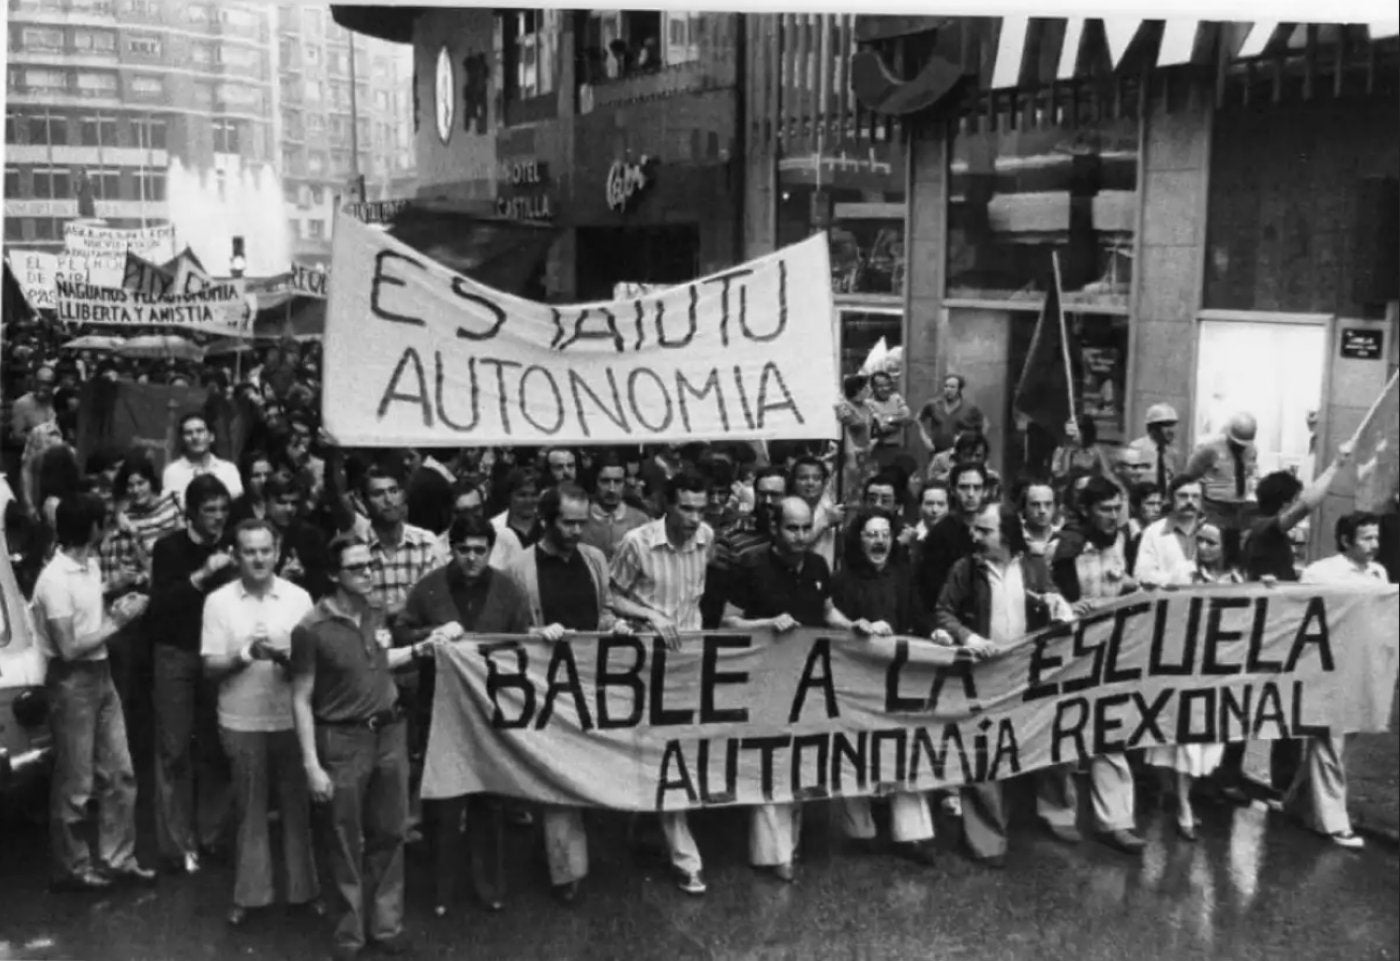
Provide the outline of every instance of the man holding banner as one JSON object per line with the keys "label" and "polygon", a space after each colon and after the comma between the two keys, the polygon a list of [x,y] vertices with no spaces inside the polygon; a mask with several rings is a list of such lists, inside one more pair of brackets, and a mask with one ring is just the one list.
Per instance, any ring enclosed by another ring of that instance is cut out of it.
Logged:
{"label": "man holding banner", "polygon": [[[735,581],[722,626],[746,631],[771,630],[780,635],[801,626],[852,630],[852,622],[833,604],[831,570],[822,557],[808,549],[813,531],[812,510],[801,497],[788,497],[782,502],[770,549],[752,555]],[[752,866],[768,868],[782,881],[795,881],[794,863],[798,852],[802,822],[800,801],[761,805],[753,810],[750,834],[750,859]]]}

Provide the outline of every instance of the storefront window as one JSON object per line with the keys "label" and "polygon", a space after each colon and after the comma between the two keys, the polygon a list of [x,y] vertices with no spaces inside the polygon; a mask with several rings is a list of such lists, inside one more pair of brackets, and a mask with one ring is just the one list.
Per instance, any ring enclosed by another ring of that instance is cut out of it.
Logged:
{"label": "storefront window", "polygon": [[1051,252],[1058,251],[1066,307],[1124,309],[1128,308],[1137,205],[1138,120],[1112,119],[1073,128],[1033,126],[1011,129],[1004,115],[994,130],[984,117],[975,129],[969,118],[955,134],[951,153],[948,219],[948,298],[1002,302],[1041,299],[1051,276]]}

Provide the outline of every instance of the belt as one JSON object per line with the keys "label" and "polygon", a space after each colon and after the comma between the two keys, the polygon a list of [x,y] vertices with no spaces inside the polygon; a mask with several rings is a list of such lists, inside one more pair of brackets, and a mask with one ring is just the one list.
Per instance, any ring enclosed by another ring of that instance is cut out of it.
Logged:
{"label": "belt", "polygon": [[332,720],[317,719],[316,723],[323,726],[367,729],[372,732],[377,731],[404,718],[405,714],[401,706],[395,705],[394,707],[371,715],[367,718]]}

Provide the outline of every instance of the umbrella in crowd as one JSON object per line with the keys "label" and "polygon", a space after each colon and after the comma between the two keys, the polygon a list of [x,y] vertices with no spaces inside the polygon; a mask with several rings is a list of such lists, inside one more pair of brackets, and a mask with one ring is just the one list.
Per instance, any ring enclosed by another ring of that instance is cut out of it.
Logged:
{"label": "umbrella in crowd", "polygon": [[84,335],[62,344],[62,349],[70,350],[115,351],[125,343],[124,338],[105,335]]}
{"label": "umbrella in crowd", "polygon": [[118,356],[133,358],[171,358],[181,360],[201,360],[205,354],[203,348],[179,336],[167,334],[132,337],[121,344],[115,351]]}

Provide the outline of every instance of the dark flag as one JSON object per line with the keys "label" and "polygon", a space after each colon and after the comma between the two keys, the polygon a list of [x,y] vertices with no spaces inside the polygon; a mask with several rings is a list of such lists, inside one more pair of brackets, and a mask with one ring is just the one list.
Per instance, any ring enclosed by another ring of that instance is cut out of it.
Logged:
{"label": "dark flag", "polygon": [[554,225],[479,215],[446,202],[413,201],[397,214],[386,229],[390,235],[456,272],[501,291],[529,299],[544,299],[543,278],[544,261],[558,232]]}
{"label": "dark flag", "polygon": [[1069,330],[1063,314],[1057,270],[1047,291],[1044,303],[1013,399],[1013,408],[1044,429],[1062,443],[1066,440],[1065,425],[1077,412],[1078,406],[1074,398],[1073,359],[1078,357],[1078,345]]}

